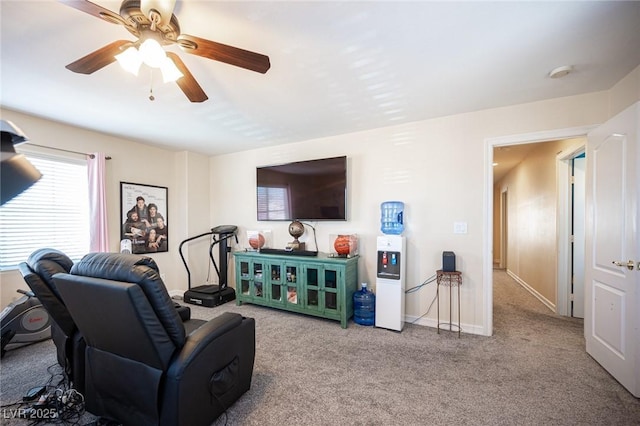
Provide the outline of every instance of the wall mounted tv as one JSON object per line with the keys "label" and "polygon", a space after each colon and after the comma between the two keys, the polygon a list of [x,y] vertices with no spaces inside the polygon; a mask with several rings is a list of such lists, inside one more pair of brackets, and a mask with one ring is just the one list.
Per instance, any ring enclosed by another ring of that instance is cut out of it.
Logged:
{"label": "wall mounted tv", "polygon": [[347,160],[346,156],[296,162],[278,165],[257,167],[257,220],[262,221],[282,221],[305,220],[311,221],[328,220],[346,220]]}

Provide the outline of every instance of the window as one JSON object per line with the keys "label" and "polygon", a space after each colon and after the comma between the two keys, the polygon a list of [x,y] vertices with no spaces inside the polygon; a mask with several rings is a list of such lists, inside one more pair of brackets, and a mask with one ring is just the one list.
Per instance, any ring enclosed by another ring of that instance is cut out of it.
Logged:
{"label": "window", "polygon": [[289,203],[288,189],[285,187],[257,187],[258,220],[274,220],[285,219],[288,217]]}
{"label": "window", "polygon": [[32,252],[39,248],[55,248],[65,253],[74,261],[78,260],[89,251],[89,215],[87,166],[85,160],[64,159],[25,154],[28,160],[44,175],[39,181],[24,192],[0,207],[0,270],[15,269],[20,262],[25,261]]}

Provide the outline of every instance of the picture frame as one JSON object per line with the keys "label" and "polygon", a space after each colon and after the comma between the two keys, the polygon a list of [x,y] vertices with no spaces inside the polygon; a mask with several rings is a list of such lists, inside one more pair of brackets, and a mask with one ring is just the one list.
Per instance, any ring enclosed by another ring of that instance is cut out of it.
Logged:
{"label": "picture frame", "polygon": [[144,254],[168,251],[169,242],[168,233],[168,187],[126,182],[120,182],[121,252],[128,252],[138,254]]}

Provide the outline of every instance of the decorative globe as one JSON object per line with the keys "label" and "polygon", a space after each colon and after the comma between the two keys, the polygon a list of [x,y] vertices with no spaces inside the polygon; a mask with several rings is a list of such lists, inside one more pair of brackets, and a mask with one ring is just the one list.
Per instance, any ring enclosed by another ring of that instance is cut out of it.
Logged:
{"label": "decorative globe", "polygon": [[304,226],[301,222],[297,221],[293,221],[289,226],[289,232],[292,237],[296,240],[301,236],[304,234]]}

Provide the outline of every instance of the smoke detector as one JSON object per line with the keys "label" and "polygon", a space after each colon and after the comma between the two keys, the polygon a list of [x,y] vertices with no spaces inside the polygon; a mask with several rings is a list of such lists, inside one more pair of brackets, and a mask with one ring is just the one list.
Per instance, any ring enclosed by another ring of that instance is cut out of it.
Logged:
{"label": "smoke detector", "polygon": [[554,69],[549,73],[549,77],[552,78],[561,78],[567,75],[573,71],[573,67],[569,65],[565,66],[561,66]]}

